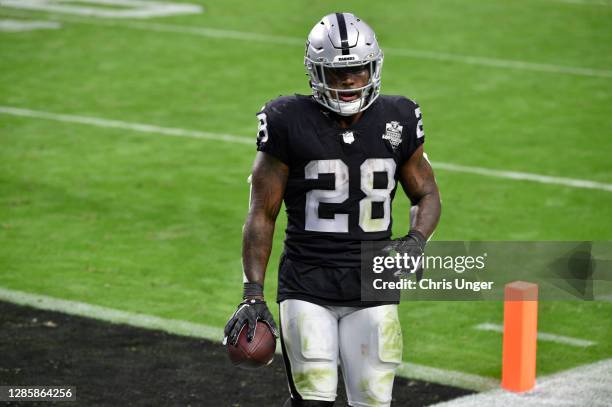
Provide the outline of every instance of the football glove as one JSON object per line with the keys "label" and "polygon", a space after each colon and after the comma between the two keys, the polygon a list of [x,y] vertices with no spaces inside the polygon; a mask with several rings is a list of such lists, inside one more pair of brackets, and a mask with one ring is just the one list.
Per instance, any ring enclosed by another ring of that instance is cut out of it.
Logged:
{"label": "football glove", "polygon": [[[413,258],[417,258],[424,255],[424,251],[426,243],[426,238],[419,232],[415,230],[411,230],[406,236],[394,240],[388,245],[383,248],[383,252],[387,255],[391,255],[393,253],[398,253],[403,256],[405,254]],[[421,280],[423,275],[423,258],[418,263],[416,269],[411,271],[415,274],[417,282]],[[395,275],[406,274],[406,270],[397,270]]]}
{"label": "football glove", "polygon": [[250,342],[255,335],[257,321],[265,322],[270,328],[274,336],[277,338],[279,337],[278,330],[274,321],[273,317],[268,308],[265,301],[260,299],[246,299],[239,304],[237,309],[227,323],[224,330],[224,336],[223,344],[229,343],[233,345],[237,343],[238,337],[244,325],[248,324],[247,340]]}

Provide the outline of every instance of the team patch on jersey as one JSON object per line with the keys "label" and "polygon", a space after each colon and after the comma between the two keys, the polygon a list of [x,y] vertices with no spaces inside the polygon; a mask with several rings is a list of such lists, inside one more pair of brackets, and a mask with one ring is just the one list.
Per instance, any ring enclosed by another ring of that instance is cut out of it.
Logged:
{"label": "team patch on jersey", "polygon": [[399,145],[402,141],[402,137],[401,137],[403,126],[399,125],[399,122],[395,121],[390,121],[392,122],[386,123],[386,131],[382,138],[389,140],[389,141],[393,148],[395,151]]}
{"label": "team patch on jersey", "polygon": [[355,139],[354,135],[352,131],[348,131],[342,134],[342,135],[344,143],[348,144],[352,144],[355,140]]}

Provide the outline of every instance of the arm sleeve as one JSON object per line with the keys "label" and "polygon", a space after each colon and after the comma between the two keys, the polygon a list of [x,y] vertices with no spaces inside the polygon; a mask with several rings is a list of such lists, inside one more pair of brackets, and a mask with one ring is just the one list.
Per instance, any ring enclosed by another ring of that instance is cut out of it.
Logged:
{"label": "arm sleeve", "polygon": [[263,109],[256,115],[259,123],[258,127],[257,142],[257,150],[270,154],[288,165],[289,161],[288,130],[288,126],[282,121],[280,112],[268,104],[263,107]]}
{"label": "arm sleeve", "polygon": [[403,107],[404,113],[407,117],[407,128],[405,128],[402,135],[401,152],[401,161],[404,162],[410,159],[415,150],[425,142],[425,135],[423,125],[423,120],[420,107],[416,102],[406,99],[406,102]]}

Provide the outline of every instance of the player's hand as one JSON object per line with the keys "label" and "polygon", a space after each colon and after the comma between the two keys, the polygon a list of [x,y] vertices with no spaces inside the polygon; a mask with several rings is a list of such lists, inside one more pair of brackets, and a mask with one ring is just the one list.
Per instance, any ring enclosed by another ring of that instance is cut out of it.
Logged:
{"label": "player's hand", "polygon": [[247,340],[250,342],[254,337],[257,324],[257,321],[265,322],[270,328],[275,337],[279,338],[278,330],[274,321],[273,317],[268,308],[265,301],[260,299],[246,299],[239,304],[237,309],[225,326],[223,344],[229,343],[235,345],[238,339],[240,332],[245,324],[248,324]]}
{"label": "player's hand", "polygon": [[[391,255],[393,253],[397,253],[403,256],[405,254],[412,258],[416,259],[420,257],[420,260],[414,270],[410,270],[410,272],[415,274],[417,282],[421,280],[423,275],[423,259],[424,251],[426,243],[425,237],[419,232],[415,230],[411,230],[406,236],[393,240],[390,244],[383,248],[383,252],[387,255]],[[406,274],[406,270],[397,270],[395,275]]]}

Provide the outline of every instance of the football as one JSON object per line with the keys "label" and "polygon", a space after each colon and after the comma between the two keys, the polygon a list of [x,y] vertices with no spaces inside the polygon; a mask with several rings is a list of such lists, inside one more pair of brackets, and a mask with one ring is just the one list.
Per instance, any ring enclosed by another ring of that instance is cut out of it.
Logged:
{"label": "football", "polygon": [[276,347],[276,339],[268,325],[266,323],[258,321],[254,336],[251,342],[247,342],[247,334],[248,330],[246,325],[242,328],[235,346],[229,343],[226,345],[229,357],[233,364],[242,368],[249,369],[253,369],[268,365],[272,362]]}

